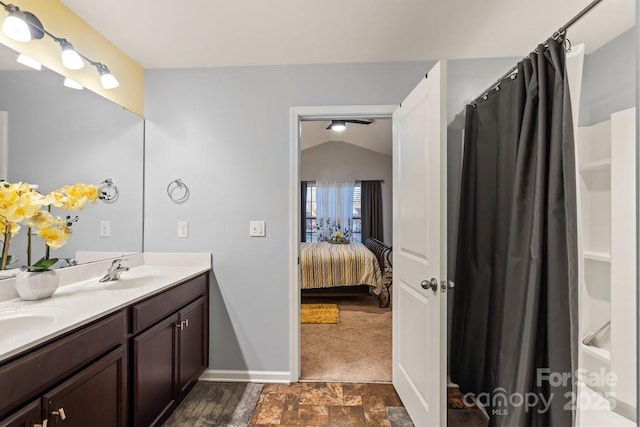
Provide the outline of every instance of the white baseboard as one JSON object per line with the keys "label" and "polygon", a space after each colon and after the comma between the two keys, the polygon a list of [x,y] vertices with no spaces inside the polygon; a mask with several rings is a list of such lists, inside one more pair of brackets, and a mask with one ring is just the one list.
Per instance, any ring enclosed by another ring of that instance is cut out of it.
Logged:
{"label": "white baseboard", "polygon": [[289,371],[252,371],[226,370],[208,369],[200,376],[199,380],[203,381],[222,382],[239,382],[262,383],[290,383],[291,375]]}

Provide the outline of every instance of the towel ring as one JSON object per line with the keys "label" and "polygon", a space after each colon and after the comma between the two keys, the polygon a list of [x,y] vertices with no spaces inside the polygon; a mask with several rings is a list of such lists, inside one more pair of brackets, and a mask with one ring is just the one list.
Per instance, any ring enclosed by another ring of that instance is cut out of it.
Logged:
{"label": "towel ring", "polygon": [[112,178],[106,178],[99,186],[100,198],[106,202],[112,202],[116,200],[119,196],[119,192],[117,186],[113,182]]}
{"label": "towel ring", "polygon": [[[170,182],[167,187],[167,193],[169,197],[173,202],[178,203],[184,202],[189,196],[189,188],[184,184],[180,178],[179,178]],[[183,190],[182,191],[182,195],[178,197],[174,196],[174,192],[179,189]]]}

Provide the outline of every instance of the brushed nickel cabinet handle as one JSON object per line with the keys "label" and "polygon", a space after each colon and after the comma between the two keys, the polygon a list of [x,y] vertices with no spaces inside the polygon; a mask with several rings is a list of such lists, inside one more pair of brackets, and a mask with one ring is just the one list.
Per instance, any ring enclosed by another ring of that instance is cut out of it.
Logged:
{"label": "brushed nickel cabinet handle", "polygon": [[51,414],[59,416],[61,420],[65,420],[66,419],[66,415],[63,407],[62,407],[57,410],[59,411],[52,411]]}

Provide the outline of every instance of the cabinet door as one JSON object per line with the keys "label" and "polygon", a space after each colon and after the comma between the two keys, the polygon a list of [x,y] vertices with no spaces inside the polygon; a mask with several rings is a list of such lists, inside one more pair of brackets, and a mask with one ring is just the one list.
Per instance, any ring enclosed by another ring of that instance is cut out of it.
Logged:
{"label": "cabinet door", "polygon": [[27,405],[11,416],[5,419],[0,421],[0,427],[32,427],[36,425],[42,425],[41,410],[41,403],[39,399]]}
{"label": "cabinet door", "polygon": [[172,315],[133,339],[133,398],[134,404],[133,413],[134,425],[147,427],[158,423],[172,408],[177,398],[177,341],[179,324],[178,313]]}
{"label": "cabinet door", "polygon": [[208,363],[207,356],[208,352],[207,345],[208,328],[207,321],[206,299],[202,297],[185,307],[179,311],[181,327],[179,337],[179,393],[182,395],[196,382],[199,376],[206,368]]}
{"label": "cabinet door", "polygon": [[126,371],[127,367],[125,345],[120,347],[78,373],[62,384],[43,396],[44,412],[48,421],[48,426],[109,427],[126,425],[127,389]]}

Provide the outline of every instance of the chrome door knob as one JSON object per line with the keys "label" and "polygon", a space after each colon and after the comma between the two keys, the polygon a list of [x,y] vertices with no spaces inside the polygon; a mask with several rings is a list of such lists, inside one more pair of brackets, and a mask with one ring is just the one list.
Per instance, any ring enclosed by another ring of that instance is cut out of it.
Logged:
{"label": "chrome door knob", "polygon": [[421,283],[421,287],[424,289],[430,289],[435,292],[436,290],[437,292],[438,285],[438,281],[436,278],[432,278],[430,281],[424,280]]}

